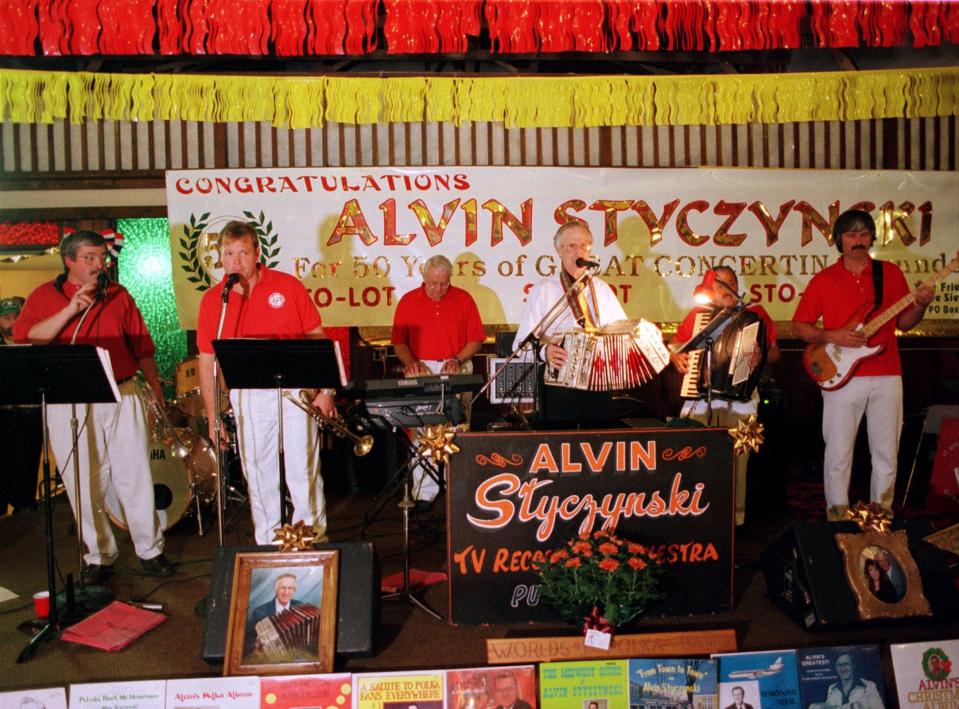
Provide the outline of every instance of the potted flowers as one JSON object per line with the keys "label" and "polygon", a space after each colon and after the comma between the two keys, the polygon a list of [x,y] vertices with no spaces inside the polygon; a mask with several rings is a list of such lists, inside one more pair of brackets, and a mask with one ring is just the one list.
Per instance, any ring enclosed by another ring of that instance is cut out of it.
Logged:
{"label": "potted flowers", "polygon": [[647,605],[660,595],[656,589],[661,569],[661,561],[657,554],[643,545],[622,539],[607,531],[583,534],[570,540],[562,548],[547,552],[545,560],[536,565],[541,580],[540,594],[558,613],[564,620],[579,625],[585,618],[589,628],[598,620],[612,627],[625,624],[646,609]]}

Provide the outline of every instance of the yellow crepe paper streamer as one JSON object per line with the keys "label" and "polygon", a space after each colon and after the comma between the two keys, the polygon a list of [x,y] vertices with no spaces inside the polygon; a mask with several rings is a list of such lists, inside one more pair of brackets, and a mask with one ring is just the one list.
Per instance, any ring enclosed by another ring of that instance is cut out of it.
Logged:
{"label": "yellow crepe paper streamer", "polygon": [[65,118],[76,125],[88,120],[183,120],[213,122],[253,121],[294,128],[321,127],[327,121],[348,124],[447,121],[460,125],[476,121],[502,122],[509,128],[739,124],[878,119],[894,117],[913,118],[956,115],[959,110],[959,68],[761,75],[516,77],[314,77],[121,74],[0,70],[0,120],[21,123],[46,123]]}

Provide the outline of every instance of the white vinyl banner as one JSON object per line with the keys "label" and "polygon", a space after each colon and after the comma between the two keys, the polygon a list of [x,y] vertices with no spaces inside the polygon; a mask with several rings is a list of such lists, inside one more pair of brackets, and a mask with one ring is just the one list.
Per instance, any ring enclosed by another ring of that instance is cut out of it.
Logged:
{"label": "white vinyl banner", "polygon": [[[217,234],[230,219],[246,220],[258,229],[264,262],[299,277],[312,294],[326,325],[390,326],[398,297],[421,284],[423,263],[433,254],[445,254],[454,265],[452,283],[471,292],[487,325],[518,323],[528,289],[542,278],[556,277],[559,260],[551,241],[558,225],[575,218],[586,222],[594,235],[594,252],[601,260],[599,275],[614,287],[629,317],[663,323],[678,321],[691,306],[693,288],[710,266],[727,265],[739,272],[741,289],[779,321],[790,319],[808,279],[838,258],[829,230],[838,213],[853,206],[872,212],[879,226],[873,256],[900,264],[911,284],[926,278],[957,255],[959,210],[956,173],[729,169],[627,169],[480,167],[429,168],[313,168],[168,171],[166,180],[175,290],[181,327],[194,330],[200,294],[222,277]],[[959,277],[943,282],[926,317],[959,320]]]}

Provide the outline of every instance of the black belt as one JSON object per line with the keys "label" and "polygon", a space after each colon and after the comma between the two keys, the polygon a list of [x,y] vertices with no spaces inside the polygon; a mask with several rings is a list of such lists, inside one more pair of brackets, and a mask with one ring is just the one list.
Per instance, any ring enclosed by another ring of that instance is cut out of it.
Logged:
{"label": "black belt", "polygon": [[115,383],[119,386],[131,381],[135,378],[135,375],[132,375],[125,378],[119,380]]}

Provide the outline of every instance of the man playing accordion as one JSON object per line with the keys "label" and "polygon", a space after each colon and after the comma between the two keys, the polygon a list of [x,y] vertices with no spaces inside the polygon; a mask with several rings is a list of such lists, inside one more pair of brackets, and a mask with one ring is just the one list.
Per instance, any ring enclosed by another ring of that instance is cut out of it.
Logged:
{"label": "man playing accordion", "polygon": [[[538,342],[533,344],[537,360],[545,362],[545,366],[557,371],[567,362],[568,353],[561,345],[563,333],[572,330],[589,330],[627,319],[625,313],[610,285],[593,276],[587,276],[582,287],[567,295],[567,305],[547,328]],[[585,273],[588,267],[584,264],[589,258],[593,243],[592,233],[584,222],[572,221],[560,226],[554,237],[554,246],[562,264],[561,274],[542,280],[530,290],[514,342],[517,347],[527,338],[574,281]],[[589,422],[590,427],[596,427],[597,420],[609,419],[611,414],[611,393],[607,391],[585,391],[559,386],[542,387],[541,402],[541,418],[548,422]]]}
{"label": "man playing accordion", "polygon": [[[716,314],[736,308],[739,302],[737,276],[730,267],[720,266],[712,270],[701,286],[711,305],[695,308],[687,314],[669,343],[672,363],[684,376],[683,396],[692,397],[683,404],[681,416],[712,426],[731,428],[737,426],[739,421],[757,413],[759,397],[756,387],[763,364],[776,362],[781,355],[776,340],[776,327],[768,314],[760,305],[751,305],[732,315],[726,328],[717,331],[711,347],[711,376],[707,379],[702,360],[702,350],[677,352],[702,329]],[[745,520],[746,470],[748,451],[743,451],[736,457],[735,466],[736,485],[735,525],[742,525]],[[743,351],[737,351],[746,334],[754,336],[754,343]],[[733,372],[738,369],[742,376],[736,376]]]}

